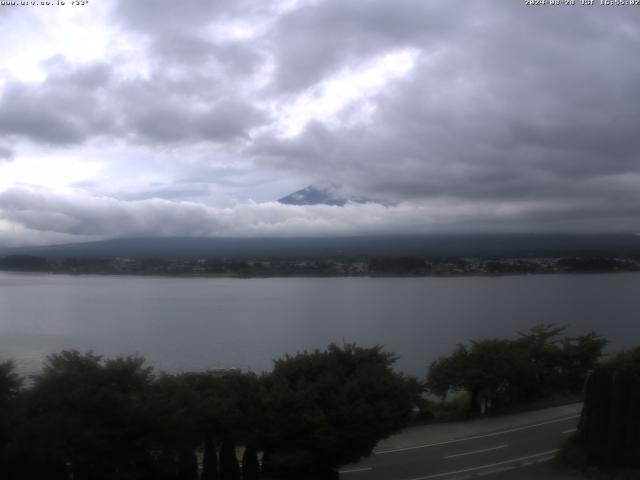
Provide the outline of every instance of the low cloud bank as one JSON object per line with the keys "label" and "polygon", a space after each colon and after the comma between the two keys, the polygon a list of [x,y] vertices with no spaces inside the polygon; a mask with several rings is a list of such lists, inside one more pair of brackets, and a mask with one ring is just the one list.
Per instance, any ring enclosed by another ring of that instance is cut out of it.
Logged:
{"label": "low cloud bank", "polygon": [[58,241],[81,241],[117,237],[149,236],[232,237],[327,236],[450,233],[598,232],[629,232],[637,222],[636,216],[599,216],[593,205],[560,206],[554,202],[534,201],[503,204],[494,202],[475,202],[446,198],[392,205],[346,203],[344,207],[322,205],[302,206],[285,205],[275,202],[256,203],[251,201],[226,208],[214,207],[192,202],[179,202],[162,199],[150,199],[131,201],[95,196],[75,191],[58,192],[25,188],[11,188],[0,193],[1,244],[15,244],[18,239],[30,244]]}

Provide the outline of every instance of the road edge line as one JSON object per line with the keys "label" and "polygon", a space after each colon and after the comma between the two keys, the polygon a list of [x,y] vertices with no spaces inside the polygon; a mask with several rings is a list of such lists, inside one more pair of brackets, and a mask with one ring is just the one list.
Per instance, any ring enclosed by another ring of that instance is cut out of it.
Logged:
{"label": "road edge line", "polygon": [[464,473],[491,468],[492,467],[503,465],[530,459],[558,453],[559,449],[555,449],[539,453],[512,459],[485,465],[454,471],[441,473],[418,477],[414,477],[408,480],[426,480]]}
{"label": "road edge line", "polygon": [[475,435],[463,438],[454,439],[446,441],[400,448],[375,451],[372,453],[375,455],[380,455],[413,450],[450,444],[460,442],[495,436],[499,435],[538,427],[561,422],[581,417],[581,413],[574,415],[535,424],[518,427],[491,433]]}

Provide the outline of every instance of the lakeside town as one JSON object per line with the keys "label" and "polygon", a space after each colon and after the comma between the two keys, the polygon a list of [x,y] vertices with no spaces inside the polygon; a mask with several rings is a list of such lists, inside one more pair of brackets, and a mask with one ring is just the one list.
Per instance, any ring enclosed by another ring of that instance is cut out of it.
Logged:
{"label": "lakeside town", "polygon": [[186,259],[138,258],[119,257],[113,258],[76,258],[56,259],[27,255],[10,255],[0,258],[0,270],[9,271],[43,272],[65,274],[108,274],[246,277],[321,276],[455,276],[568,273],[624,272],[640,271],[640,257],[542,257],[493,258],[471,257],[441,257],[433,258],[411,257],[310,259],[254,258]]}

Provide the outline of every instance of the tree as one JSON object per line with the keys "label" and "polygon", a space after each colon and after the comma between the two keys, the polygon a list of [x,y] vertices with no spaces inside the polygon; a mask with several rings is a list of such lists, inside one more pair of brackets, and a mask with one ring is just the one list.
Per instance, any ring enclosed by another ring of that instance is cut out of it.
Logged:
{"label": "tree", "polygon": [[260,446],[265,429],[265,408],[263,387],[255,374],[236,371],[215,371],[211,372],[186,374],[186,379],[199,397],[198,426],[200,433],[205,440],[205,461],[203,467],[203,478],[215,479],[217,464],[215,454],[215,444],[221,442],[219,466],[220,468],[219,479],[234,478],[239,474],[239,468],[235,453],[235,443],[254,446]]}
{"label": "tree", "polygon": [[15,364],[11,361],[0,362],[0,476],[9,478],[13,478],[13,470],[18,467],[15,463],[12,458],[11,450],[15,448],[14,444],[20,421],[17,417],[18,411],[18,406],[16,399],[24,380],[15,372]]}
{"label": "tree", "polygon": [[45,258],[28,255],[11,255],[4,258],[0,263],[0,267],[7,270],[24,271],[46,271],[51,267]]}
{"label": "tree", "polygon": [[198,392],[192,386],[188,375],[170,375],[163,372],[152,384],[149,389],[149,402],[147,406],[149,413],[153,419],[150,434],[152,451],[161,452],[162,468],[166,471],[176,472],[175,477],[181,480],[197,479],[197,461],[195,457],[195,450],[202,443],[203,439],[199,426],[201,402]]}
{"label": "tree", "polygon": [[440,397],[443,402],[445,401],[447,396],[450,392],[465,388],[464,373],[469,362],[469,350],[463,345],[458,345],[455,351],[449,357],[440,357],[430,365],[427,376],[426,383],[427,389],[432,393]]}
{"label": "tree", "polygon": [[597,361],[602,355],[602,351],[608,342],[595,332],[591,331],[586,334],[581,336],[563,339],[562,344],[562,352],[564,357],[563,364],[563,381],[566,388],[570,391],[578,391],[583,388],[588,374],[594,367]]}
{"label": "tree", "polygon": [[9,361],[0,362],[0,403],[6,402],[14,398],[18,393],[23,383],[23,378],[18,375],[15,371],[15,363],[9,360]]}
{"label": "tree", "polygon": [[468,392],[470,396],[469,411],[482,413],[496,404],[505,404],[510,403],[513,395],[512,388],[513,381],[517,374],[517,356],[513,343],[507,340],[497,339],[485,339],[478,341],[472,341],[470,347],[459,345],[449,357],[441,357],[432,364],[427,375],[427,388],[433,393],[439,396],[444,400],[449,392],[463,390]]}
{"label": "tree", "polygon": [[36,458],[34,463],[67,465],[74,479],[85,480],[144,478],[151,463],[148,434],[152,420],[148,415],[148,388],[152,379],[151,368],[144,366],[144,359],[137,357],[124,357],[103,361],[101,357],[89,353],[81,354],[76,351],[64,351],[59,354],[49,356],[40,375],[36,379],[28,399],[31,434],[38,439],[38,443],[32,446],[38,455],[46,453],[45,458]]}
{"label": "tree", "polygon": [[640,346],[638,348],[621,353],[595,368],[587,383],[584,406],[576,437],[574,441],[585,450],[589,462],[594,465],[624,467],[640,467],[640,461],[640,400]]}
{"label": "tree", "polygon": [[519,332],[520,338],[514,341],[520,354],[519,360],[518,391],[521,398],[528,401],[543,397],[547,394],[559,388],[562,383],[557,382],[562,371],[564,357],[559,345],[562,341],[557,337],[566,329],[552,324],[540,324],[531,328],[525,333]]}
{"label": "tree", "polygon": [[264,441],[265,453],[263,459],[264,468],[296,478],[325,474],[333,478],[333,469],[370,454],[377,442],[405,426],[412,412],[414,390],[403,376],[392,371],[391,366],[396,359],[393,355],[383,352],[381,347],[361,348],[351,345],[339,346],[332,344],[324,351],[305,352],[276,361],[273,372],[263,378],[267,394],[267,410],[271,427]]}
{"label": "tree", "polygon": [[502,339],[486,339],[481,341],[474,341],[467,357],[467,364],[462,377],[465,387],[471,396],[470,403],[470,410],[483,413],[496,404],[511,404],[513,383],[517,376],[517,351],[513,343]]}
{"label": "tree", "polygon": [[198,480],[198,467],[196,455],[194,449],[189,445],[185,445],[178,451],[178,476],[179,480]]}
{"label": "tree", "polygon": [[204,439],[203,460],[203,466],[201,480],[218,480],[218,464],[216,448],[213,435],[212,433],[205,433]]}
{"label": "tree", "polygon": [[470,411],[484,413],[486,408],[498,408],[519,402],[532,400],[556,393],[566,394],[580,392],[587,374],[600,356],[606,341],[594,332],[578,337],[557,338],[565,329],[551,324],[542,324],[533,327],[514,340],[490,338],[471,342],[469,346],[459,345],[451,355],[440,358],[432,363],[428,371],[426,384],[429,391],[444,400],[450,391],[467,391],[471,398]]}
{"label": "tree", "polygon": [[242,467],[242,480],[258,480],[260,477],[260,468],[258,460],[257,451],[253,444],[248,444],[245,449],[243,454]]}
{"label": "tree", "polygon": [[231,438],[227,436],[222,441],[220,452],[220,480],[240,480],[241,476],[240,469],[236,455],[236,451],[235,444]]}
{"label": "tree", "polygon": [[[369,454],[377,441],[401,428],[408,419],[422,385],[417,380],[394,373],[390,368],[395,358],[380,348],[364,349],[349,345],[342,348],[332,345],[326,351],[300,354],[277,361],[272,374],[259,377],[238,372],[211,372],[155,376],[141,357],[122,357],[106,359],[92,353],[65,351],[48,357],[40,374],[29,389],[20,390],[21,381],[10,363],[0,364],[0,428],[0,466],[2,479],[45,478],[52,480],[196,480],[198,476],[196,451],[204,445],[202,480],[240,480],[241,474],[236,455],[236,444],[244,446],[242,475],[245,480],[260,478],[258,451],[263,450],[263,465],[297,479],[327,474],[336,479],[334,468]],[[216,442],[221,442],[219,463],[216,454]],[[11,421],[20,423],[20,429],[12,428]],[[4,442],[10,433],[11,445]]]}

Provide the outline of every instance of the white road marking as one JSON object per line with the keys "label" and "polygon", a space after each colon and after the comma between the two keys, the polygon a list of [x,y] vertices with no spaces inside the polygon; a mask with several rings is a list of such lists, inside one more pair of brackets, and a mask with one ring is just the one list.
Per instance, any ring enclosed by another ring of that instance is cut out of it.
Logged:
{"label": "white road marking", "polygon": [[[415,477],[409,480],[426,480],[464,473],[479,470],[487,469],[515,462],[519,462],[530,459],[555,454],[559,449],[555,449],[535,454],[503,461],[490,464],[473,467],[461,470],[454,471],[435,474],[419,477]],[[543,460],[541,459],[537,461],[540,462],[549,460],[554,457],[550,457],[551,458]]]}
{"label": "white road marking", "polygon": [[509,446],[505,444],[506,445],[495,446],[497,447],[492,447],[474,451],[461,453],[447,456],[442,457],[445,459],[457,458],[458,457],[470,455],[487,452],[496,450],[506,448]]}
{"label": "white road marking", "polygon": [[572,429],[567,430],[560,432],[564,435],[572,433],[577,431],[577,428],[574,428]]}
{"label": "white road marking", "polygon": [[372,467],[362,467],[364,468],[349,469],[345,470],[341,470],[337,473],[343,474],[354,473],[367,471],[371,471],[372,469]]}
{"label": "white road marking", "polygon": [[456,443],[495,436],[518,431],[524,430],[566,421],[580,417],[580,414],[575,415],[531,425],[523,426],[497,432],[473,436],[441,442],[394,449],[375,451],[374,454],[377,455],[393,453],[413,450]]}
{"label": "white road marking", "polygon": [[516,469],[515,468],[514,466],[504,466],[498,468],[477,473],[477,477],[478,476],[495,475],[494,474],[512,470]]}

